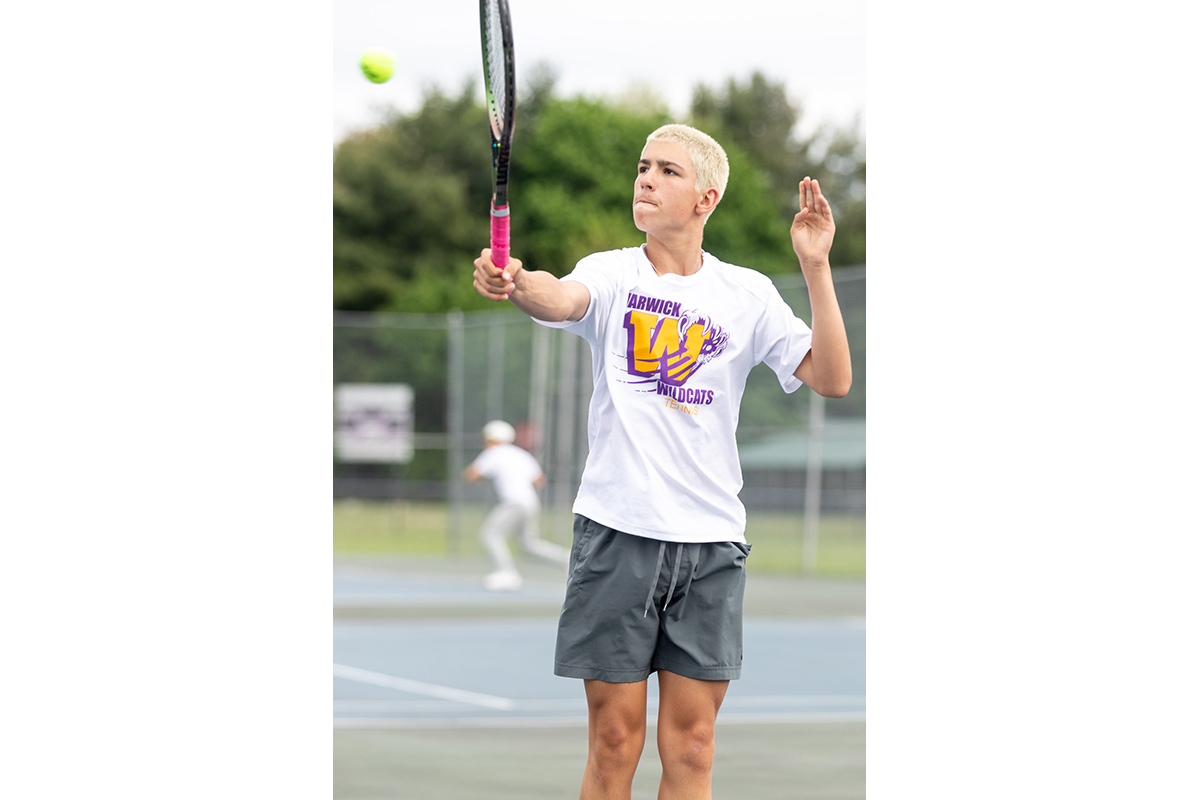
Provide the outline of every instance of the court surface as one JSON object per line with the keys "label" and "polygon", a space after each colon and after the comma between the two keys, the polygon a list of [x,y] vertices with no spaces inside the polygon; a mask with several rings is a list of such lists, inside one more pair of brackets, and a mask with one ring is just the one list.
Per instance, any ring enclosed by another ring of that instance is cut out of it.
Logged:
{"label": "court surface", "polygon": [[[343,800],[375,798],[576,797],[586,746],[587,711],[581,681],[552,675],[557,613],[566,581],[555,567],[519,563],[527,582],[518,592],[486,592],[479,583],[488,566],[479,560],[338,558],[333,573],[333,660],[334,797]],[[718,720],[718,755],[714,770],[714,797],[862,797],[865,780],[865,609],[862,583],[751,575],[747,584],[743,678],[732,682]],[[658,686],[653,675],[648,683],[648,737],[633,797],[655,797],[658,769],[653,739]]]}

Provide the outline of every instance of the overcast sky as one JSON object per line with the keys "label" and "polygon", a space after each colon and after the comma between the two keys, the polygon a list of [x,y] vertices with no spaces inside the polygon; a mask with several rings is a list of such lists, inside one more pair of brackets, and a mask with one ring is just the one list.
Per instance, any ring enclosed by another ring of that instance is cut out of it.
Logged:
{"label": "overcast sky", "polygon": [[[720,87],[731,77],[743,81],[756,70],[785,85],[791,99],[805,108],[799,129],[805,133],[821,122],[850,124],[858,114],[865,125],[865,5],[863,0],[829,2],[768,0],[610,0],[603,5],[554,0],[511,0],[518,88],[532,65],[542,61],[557,69],[559,95],[613,96],[636,84],[652,87],[682,118],[698,82]],[[482,79],[477,1],[461,0],[417,4],[411,0],[334,0],[333,61],[333,142],[339,141],[349,130],[374,125],[389,104],[407,112],[419,107],[422,88],[433,83],[455,93],[467,78]],[[387,84],[370,84],[357,69],[360,52],[371,46],[383,46],[396,53],[396,74]]]}

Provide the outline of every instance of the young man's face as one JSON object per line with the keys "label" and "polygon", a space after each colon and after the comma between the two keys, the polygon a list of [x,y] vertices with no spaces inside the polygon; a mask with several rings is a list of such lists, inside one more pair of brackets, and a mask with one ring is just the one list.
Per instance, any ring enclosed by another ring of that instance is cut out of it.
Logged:
{"label": "young man's face", "polygon": [[651,141],[646,144],[639,161],[633,200],[633,215],[636,227],[643,232],[652,233],[680,228],[697,216],[697,206],[705,194],[696,189],[695,178],[691,157],[683,145],[675,142]]}

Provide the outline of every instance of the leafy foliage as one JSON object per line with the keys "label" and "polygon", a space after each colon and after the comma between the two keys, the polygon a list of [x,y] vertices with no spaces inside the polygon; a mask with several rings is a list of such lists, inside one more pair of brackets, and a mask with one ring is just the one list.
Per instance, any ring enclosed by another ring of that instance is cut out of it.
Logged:
{"label": "leafy foliage", "polygon": [[531,269],[544,269],[560,276],[570,271],[578,260],[593,252],[638,244],[645,237],[632,226],[631,196],[637,161],[648,132],[666,121],[661,115],[643,116],[593,100],[577,99],[548,102],[518,150],[514,144],[514,174],[522,182],[511,202],[521,211],[514,215],[514,240],[521,242],[522,259]]}
{"label": "leafy foliage", "polygon": [[[334,305],[340,310],[442,311],[452,307],[486,307],[455,266],[469,263],[478,253],[478,242],[487,235],[487,208],[490,191],[490,157],[486,148],[486,113],[474,100],[474,86],[467,85],[455,99],[434,90],[426,97],[422,109],[412,116],[396,116],[379,128],[349,138],[336,148],[334,163]],[[480,146],[478,132],[484,131],[484,147]]]}
{"label": "leafy foliage", "polygon": [[[428,91],[418,112],[394,115],[377,128],[352,135],[336,147],[333,166],[333,290],[335,310],[443,312],[451,308],[495,310],[495,304],[478,296],[470,285],[471,263],[487,243],[491,172],[486,115],[471,81],[454,97],[435,88]],[[555,97],[553,72],[536,67],[518,106],[510,191],[514,253],[527,267],[564,275],[588,253],[638,244],[645,238],[633,225],[630,206],[637,159],[649,131],[670,120],[662,103],[653,102],[652,91],[640,90],[621,101]],[[705,248],[724,260],[774,274],[799,271],[787,232],[797,208],[796,185],[805,174],[817,178],[834,205],[839,230],[831,257],[835,265],[865,262],[865,150],[854,130],[820,130],[802,142],[792,137],[802,110],[789,101],[783,87],[756,73],[744,86],[731,80],[721,92],[701,85],[694,94],[690,122],[721,140],[730,158],[731,176],[725,197],[706,225]]]}
{"label": "leafy foliage", "polygon": [[[793,133],[802,115],[802,107],[791,104],[782,84],[772,84],[760,73],[755,73],[745,85],[730,79],[722,92],[703,85],[694,92],[691,113],[694,125],[709,132],[728,149],[733,142],[746,152],[768,186],[770,200],[786,231],[799,209],[798,184],[805,175],[816,179],[833,207],[838,231],[829,257],[833,266],[865,264],[866,256],[865,145],[856,134],[857,125],[842,129],[820,126],[804,140],[795,139]],[[765,272],[798,271],[798,263],[785,270],[759,269]]]}

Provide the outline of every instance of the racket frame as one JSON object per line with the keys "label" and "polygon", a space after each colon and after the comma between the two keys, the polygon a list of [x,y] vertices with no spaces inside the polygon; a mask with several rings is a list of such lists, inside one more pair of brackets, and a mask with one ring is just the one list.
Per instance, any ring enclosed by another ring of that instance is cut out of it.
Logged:
{"label": "racket frame", "polygon": [[[510,247],[510,216],[508,202],[508,180],[515,106],[515,83],[512,34],[508,0],[480,0],[481,39],[484,71],[484,83],[491,136],[493,187],[491,206],[491,244],[493,264],[502,269],[507,266]],[[493,76],[489,50],[496,45],[500,47],[502,75]],[[490,36],[492,7],[498,12],[500,42],[492,42]],[[498,81],[504,88],[503,101],[498,101],[494,89]]]}

